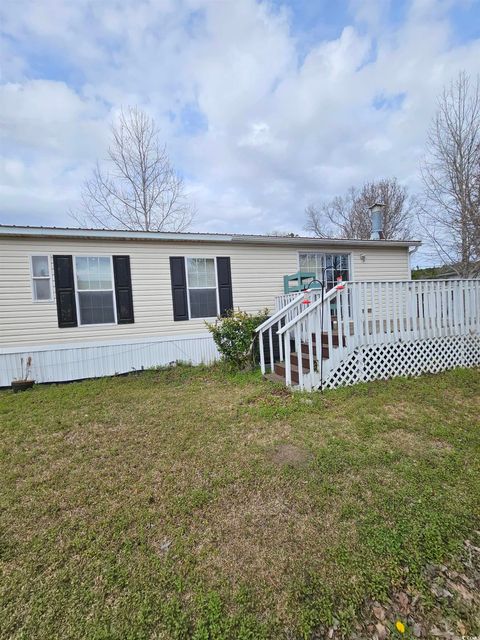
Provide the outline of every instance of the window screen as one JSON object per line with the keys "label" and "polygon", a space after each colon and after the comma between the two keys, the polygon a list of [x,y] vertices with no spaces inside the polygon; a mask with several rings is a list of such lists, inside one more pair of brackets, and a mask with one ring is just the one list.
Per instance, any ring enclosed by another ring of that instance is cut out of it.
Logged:
{"label": "window screen", "polygon": [[310,272],[315,273],[315,278],[321,281],[323,278],[324,254],[320,253],[315,253],[310,253],[300,254],[299,258],[299,262],[300,270],[304,272]]}
{"label": "window screen", "polygon": [[215,258],[187,258],[187,277],[189,294],[190,310],[190,318],[208,318],[217,316],[218,312],[217,301],[217,288],[215,270]]}
{"label": "window screen", "polygon": [[[299,254],[299,263],[301,271],[314,272],[317,279],[321,281],[325,279],[328,290],[336,283],[337,276],[342,276],[343,281],[349,280],[349,254],[327,254],[310,252],[308,253]],[[325,274],[323,270],[327,267]]]}
{"label": "window screen", "polygon": [[35,302],[48,301],[52,299],[51,282],[49,259],[49,257],[45,255],[46,256],[31,256],[31,262],[32,280],[33,298]]}
{"label": "window screen", "polygon": [[113,283],[111,257],[76,257],[75,261],[78,305],[80,325],[114,323],[115,319]]}
{"label": "window screen", "polygon": [[330,289],[336,282],[336,280],[340,275],[344,281],[349,281],[349,258],[348,254],[327,254],[325,257],[326,267],[329,267],[326,272],[327,288]]}

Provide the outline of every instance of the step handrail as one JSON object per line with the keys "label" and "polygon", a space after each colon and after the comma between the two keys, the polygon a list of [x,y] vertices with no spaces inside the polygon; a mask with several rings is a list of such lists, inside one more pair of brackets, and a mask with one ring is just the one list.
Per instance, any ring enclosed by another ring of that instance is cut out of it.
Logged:
{"label": "step handrail", "polygon": [[[259,341],[260,363],[262,374],[265,374],[266,369],[265,362],[265,352],[264,337],[266,332],[268,338],[269,360],[270,371],[273,371],[274,365],[274,350],[273,333],[275,325],[277,330],[281,327],[282,321],[286,321],[290,314],[301,313],[302,303],[304,299],[313,290],[307,289],[296,296],[285,305],[257,327],[255,331]],[[279,342],[279,353],[280,361],[283,361],[283,345],[281,339]],[[314,292],[318,291],[315,288]]]}
{"label": "step handrail", "polygon": [[334,287],[328,291],[323,298],[323,301],[321,297],[316,301],[312,303],[304,310],[298,315],[289,322],[276,332],[279,336],[283,334],[294,326],[298,322],[299,322],[306,316],[318,307],[323,304],[336,294],[338,291],[336,287]]}
{"label": "step handrail", "polygon": [[274,324],[285,315],[288,310],[300,302],[303,297],[308,290],[306,292],[302,292],[281,309],[276,312],[255,329],[257,333],[266,329],[267,329]]}

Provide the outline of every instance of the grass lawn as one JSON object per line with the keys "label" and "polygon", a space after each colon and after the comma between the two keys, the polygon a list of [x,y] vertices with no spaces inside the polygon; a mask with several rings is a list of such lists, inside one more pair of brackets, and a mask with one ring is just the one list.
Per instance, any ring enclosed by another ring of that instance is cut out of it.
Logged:
{"label": "grass lawn", "polygon": [[[398,379],[318,394],[294,394],[261,379],[259,373],[228,375],[220,368],[175,368],[132,376],[37,388],[25,393],[0,392],[0,638],[5,639],[194,639],[320,638],[332,625],[337,635],[353,629],[369,617],[372,600],[393,608],[398,590],[417,603],[429,624],[445,618],[457,634],[480,634],[476,596],[435,598],[427,577],[438,564],[462,571],[466,540],[480,547],[480,370],[461,370],[409,380]],[[396,615],[408,625],[404,637],[412,637],[411,625],[400,606]]]}

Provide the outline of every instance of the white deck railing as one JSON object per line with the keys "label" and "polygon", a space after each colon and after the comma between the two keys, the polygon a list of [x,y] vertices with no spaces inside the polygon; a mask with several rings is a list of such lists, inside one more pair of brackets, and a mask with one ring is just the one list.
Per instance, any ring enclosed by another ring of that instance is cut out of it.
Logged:
{"label": "white deck railing", "polygon": [[[270,369],[273,368],[274,355],[272,329],[274,327],[279,337],[279,362],[285,362],[285,376],[287,385],[292,384],[291,358],[291,347],[295,345],[298,386],[306,389],[322,386],[323,380],[350,354],[358,347],[460,336],[480,336],[480,280],[437,280],[431,281],[347,282],[343,290],[331,289],[326,295],[322,306],[319,289],[309,293],[311,304],[302,305],[303,294],[288,300],[284,295],[277,298],[278,311],[259,328],[261,368],[265,373],[264,342],[264,332],[269,332]],[[324,350],[328,357],[322,358]]]}
{"label": "white deck railing", "polygon": [[[268,337],[269,370],[273,372],[274,360],[274,337],[284,325],[290,322],[296,317],[303,312],[308,305],[305,301],[313,302],[318,298],[321,293],[318,289],[314,289],[299,293],[286,294],[282,296],[277,296],[275,301],[276,307],[275,313],[263,323],[257,327],[256,331],[259,337],[260,353],[260,364],[262,373],[265,374],[266,370],[265,347],[265,337]],[[279,351],[280,361],[283,361],[283,341],[279,340]]]}
{"label": "white deck railing", "polygon": [[[281,311],[288,304],[292,301],[299,297],[300,293],[291,293],[279,295],[275,297],[275,312]],[[305,292],[302,292],[302,294],[307,293],[309,298],[312,302],[321,296],[321,289],[316,288],[314,289],[310,289]]]}

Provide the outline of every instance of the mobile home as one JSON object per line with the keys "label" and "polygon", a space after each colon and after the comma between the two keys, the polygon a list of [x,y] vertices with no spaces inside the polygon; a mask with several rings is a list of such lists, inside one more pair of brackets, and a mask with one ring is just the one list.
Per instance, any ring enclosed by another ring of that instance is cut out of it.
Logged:
{"label": "mobile home", "polygon": [[340,274],[346,282],[393,281],[410,281],[410,254],[421,243],[417,241],[351,240],[245,235],[99,230],[0,225],[0,387],[21,376],[21,358],[32,358],[32,378],[39,382],[63,381],[117,374],[179,361],[207,364],[219,356],[204,323],[236,307],[251,313],[267,308],[274,312],[285,295],[283,276],[301,271],[314,274],[316,279],[327,278],[329,288]]}

